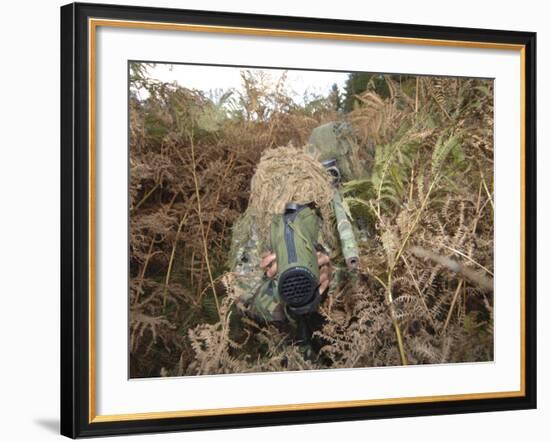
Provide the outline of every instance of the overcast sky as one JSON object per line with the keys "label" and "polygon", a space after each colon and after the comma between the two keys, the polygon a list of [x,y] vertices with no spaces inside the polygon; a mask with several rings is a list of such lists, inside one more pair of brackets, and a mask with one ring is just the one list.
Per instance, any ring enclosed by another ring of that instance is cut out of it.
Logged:
{"label": "overcast sky", "polygon": [[[192,89],[197,89],[207,93],[211,90],[221,89],[225,91],[232,88],[242,91],[240,72],[244,70],[254,71],[259,69],[212,66],[206,66],[173,64],[157,64],[152,68],[148,68],[149,77],[164,82],[177,82],[180,86]],[[298,70],[288,70],[286,83],[288,91],[296,101],[301,102],[305,93],[327,96],[333,84],[336,83],[342,93],[348,74],[339,72],[326,72]],[[273,87],[285,71],[277,69],[262,69],[268,76]]]}

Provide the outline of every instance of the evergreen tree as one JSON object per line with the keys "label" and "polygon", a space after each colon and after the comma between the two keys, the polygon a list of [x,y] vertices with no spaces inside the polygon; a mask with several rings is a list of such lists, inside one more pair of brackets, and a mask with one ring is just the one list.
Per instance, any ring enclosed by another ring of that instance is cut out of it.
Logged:
{"label": "evergreen tree", "polygon": [[331,91],[328,96],[328,99],[334,109],[334,110],[338,111],[342,109],[342,95],[337,84],[335,82],[332,86]]}
{"label": "evergreen tree", "polygon": [[346,113],[354,109],[354,104],[357,100],[355,96],[364,92],[368,89],[371,90],[384,98],[389,96],[389,89],[384,78],[383,74],[377,74],[357,72],[350,73],[345,85],[345,97],[343,105],[343,109]]}

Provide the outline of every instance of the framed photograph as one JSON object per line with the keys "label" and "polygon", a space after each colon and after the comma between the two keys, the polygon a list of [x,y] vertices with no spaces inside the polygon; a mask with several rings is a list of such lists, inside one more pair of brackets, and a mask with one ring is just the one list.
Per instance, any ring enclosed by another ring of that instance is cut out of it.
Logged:
{"label": "framed photograph", "polygon": [[536,191],[535,88],[536,37],[535,33],[91,4],[72,4],[61,9],[61,434],[72,437],[226,428],[536,408]]}

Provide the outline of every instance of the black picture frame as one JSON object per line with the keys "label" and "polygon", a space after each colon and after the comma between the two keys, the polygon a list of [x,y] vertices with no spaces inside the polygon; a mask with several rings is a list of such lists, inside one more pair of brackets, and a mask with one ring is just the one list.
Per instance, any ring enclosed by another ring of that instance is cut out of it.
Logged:
{"label": "black picture frame", "polygon": [[[536,408],[536,128],[536,33],[340,20],[157,8],[72,3],[61,8],[61,272],[61,434],[72,438],[93,436],[276,425],[463,413]],[[321,33],[349,34],[465,42],[520,45],[524,53],[524,242],[525,246],[523,284],[525,294],[524,305],[524,394],[520,396],[346,407],[247,413],[210,416],[150,418],[135,420],[94,421],[90,416],[90,361],[89,344],[90,322],[89,287],[90,245],[87,233],[90,225],[89,202],[90,198],[88,142],[91,135],[89,129],[89,31],[88,20],[93,17],[105,19],[285,30]]]}

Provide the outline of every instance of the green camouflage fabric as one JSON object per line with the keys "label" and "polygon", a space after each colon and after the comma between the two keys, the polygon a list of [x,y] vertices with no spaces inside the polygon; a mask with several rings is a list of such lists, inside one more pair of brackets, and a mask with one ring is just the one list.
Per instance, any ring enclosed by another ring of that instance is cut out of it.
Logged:
{"label": "green camouflage fabric", "polygon": [[[257,232],[254,227],[254,220],[248,220],[249,228],[244,231],[240,228],[233,231],[231,254],[229,261],[234,278],[232,287],[237,307],[246,314],[257,321],[266,323],[293,322],[278,294],[276,277],[272,279],[267,277],[260,268],[261,254]],[[363,162],[354,160],[357,148],[353,140],[350,124],[343,122],[334,122],[320,126],[313,130],[306,151],[320,160],[335,159],[344,181],[366,175]],[[350,221],[339,191],[335,188],[335,197],[333,202],[341,243],[342,253],[334,253],[326,247],[322,237],[319,241],[324,247],[331,258],[332,276],[328,291],[328,296],[347,279],[354,278],[343,260],[358,256],[358,248],[354,236],[354,229]]]}
{"label": "green camouflage fabric", "polygon": [[343,182],[366,175],[365,165],[365,159],[360,154],[351,125],[348,122],[342,121],[327,123],[316,128],[311,133],[306,150],[310,154],[318,158],[320,162],[331,159],[335,159],[342,176]]}
{"label": "green camouflage fabric", "polygon": [[[261,258],[254,232],[254,228],[252,227],[251,237],[244,245],[236,249],[236,257],[233,272],[235,276],[232,287],[237,307],[246,314],[258,322],[268,323],[279,322],[293,322],[278,294],[276,278],[268,278],[260,268]],[[348,271],[345,265],[339,265],[332,261],[332,276],[328,291],[329,293],[337,287],[347,276]]]}
{"label": "green camouflage fabric", "polygon": [[258,236],[253,223],[251,223],[248,239],[244,242],[233,233],[231,251],[235,255],[229,258],[233,265],[232,271],[235,276],[232,288],[235,294],[236,306],[256,319],[262,319],[266,322],[281,321],[285,319],[283,307],[277,293],[273,286],[274,281],[266,277],[260,267],[261,258],[258,243]]}
{"label": "green camouflage fabric", "polygon": [[343,256],[347,265],[352,266],[358,262],[359,251],[354,232],[350,219],[346,211],[340,191],[336,188],[332,203],[333,210],[335,214],[339,239]]}

